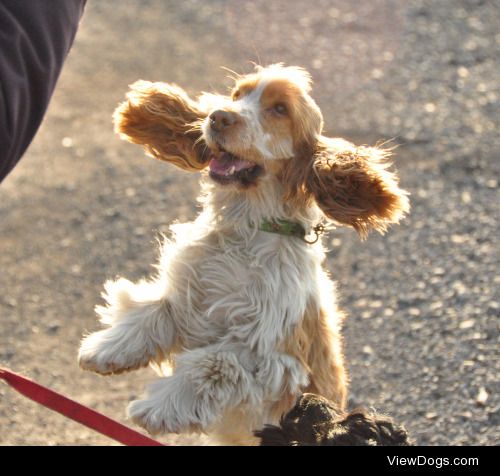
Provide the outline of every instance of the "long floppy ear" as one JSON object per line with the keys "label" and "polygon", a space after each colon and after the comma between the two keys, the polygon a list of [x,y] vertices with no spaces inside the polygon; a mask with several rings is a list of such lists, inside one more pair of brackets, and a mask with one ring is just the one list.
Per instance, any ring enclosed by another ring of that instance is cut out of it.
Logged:
{"label": "long floppy ear", "polygon": [[409,210],[408,192],[399,188],[396,174],[388,170],[390,151],[374,147],[356,147],[345,140],[320,137],[313,160],[311,173],[308,174],[305,185],[327,217],[339,223],[352,226],[364,240],[371,229],[384,233],[390,223],[397,223]]}
{"label": "long floppy ear", "polygon": [[117,107],[113,117],[116,131],[124,139],[136,144],[143,145],[147,154],[157,159],[169,162],[185,170],[196,171],[203,169],[208,163],[208,152],[205,144],[202,140],[200,126],[202,121],[206,116],[195,101],[191,100],[184,90],[177,86],[164,83],[144,81],[140,80],[131,85],[126,100]]}

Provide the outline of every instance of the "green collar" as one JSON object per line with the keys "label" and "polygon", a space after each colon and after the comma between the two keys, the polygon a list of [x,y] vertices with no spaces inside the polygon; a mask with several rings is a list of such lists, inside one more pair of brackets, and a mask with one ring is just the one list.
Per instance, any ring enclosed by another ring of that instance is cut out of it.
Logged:
{"label": "green collar", "polygon": [[298,223],[280,219],[276,219],[271,221],[267,220],[263,220],[258,229],[261,231],[299,238],[307,243],[312,244],[318,241],[319,237],[324,231],[323,225],[316,225],[313,229],[316,235],[315,239],[309,242],[306,238],[306,231],[302,225]]}
{"label": "green collar", "polygon": [[271,221],[263,220],[260,226],[259,225],[259,230],[267,232],[279,234],[289,236],[293,236],[299,238],[304,239],[306,233],[304,227],[298,223],[279,219]]}

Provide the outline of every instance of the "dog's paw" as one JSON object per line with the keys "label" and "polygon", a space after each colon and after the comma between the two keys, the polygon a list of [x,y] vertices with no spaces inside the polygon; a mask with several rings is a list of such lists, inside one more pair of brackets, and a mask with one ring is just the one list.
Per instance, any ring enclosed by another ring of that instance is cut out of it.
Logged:
{"label": "dog's paw", "polygon": [[158,407],[156,402],[152,400],[137,400],[130,403],[128,407],[128,416],[135,424],[143,428],[152,435],[168,433],[195,432],[203,431],[200,423],[188,422],[182,422],[178,415],[172,415],[163,407]]}
{"label": "dog's paw", "polygon": [[203,431],[217,419],[220,414],[220,410],[214,402],[197,393],[188,376],[174,373],[171,377],[163,378],[153,383],[148,389],[146,398],[130,402],[128,409],[128,416],[134,423],[142,427],[152,434],[165,433],[196,432]]}
{"label": "dog's paw", "polygon": [[178,428],[171,428],[162,412],[152,404],[154,403],[149,400],[137,400],[130,403],[127,411],[128,415],[132,422],[148,431],[150,434],[155,435],[162,433],[173,432],[178,432]]}
{"label": "dog's paw", "polygon": [[139,353],[131,355],[125,345],[117,340],[113,328],[108,329],[96,332],[84,338],[79,349],[78,360],[79,365],[82,369],[95,372],[104,375],[117,374],[137,369],[148,365],[150,356]]}

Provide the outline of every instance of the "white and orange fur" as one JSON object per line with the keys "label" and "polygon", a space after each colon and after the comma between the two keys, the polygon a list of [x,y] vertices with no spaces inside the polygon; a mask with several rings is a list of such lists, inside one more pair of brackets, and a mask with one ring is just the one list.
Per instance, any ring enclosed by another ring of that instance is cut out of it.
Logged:
{"label": "white and orange fur", "polygon": [[[164,240],[156,277],[135,283],[122,278],[105,284],[106,305],[96,307],[105,329],[84,337],[79,354],[80,367],[106,375],[136,369],[152,362],[172,364],[173,373],[152,383],[144,399],[131,402],[128,411],[132,420],[152,433],[206,431],[224,443],[252,443],[254,430],[278,421],[302,392],[314,392],[336,402],[342,409],[346,404],[347,378],[343,360],[341,330],[342,312],[337,308],[334,285],[324,268],[325,250],[320,240],[312,245],[299,238],[258,230],[263,221],[285,220],[300,224],[308,233],[323,220],[351,226],[364,238],[371,228],[384,233],[388,225],[399,221],[410,208],[406,192],[399,188],[396,175],[388,170],[387,151],[373,147],[357,147],[342,139],[322,137],[323,121],[319,108],[309,94],[311,87],[310,75],[303,68],[272,65],[237,78],[231,97],[204,93],[195,102],[178,86],[140,81],[132,85],[126,101],[115,112],[115,128],[125,139],[144,146],[149,155],[172,163],[188,171],[202,171],[202,211],[193,222],[171,225],[171,235]],[[211,162],[210,177],[204,171]]]}

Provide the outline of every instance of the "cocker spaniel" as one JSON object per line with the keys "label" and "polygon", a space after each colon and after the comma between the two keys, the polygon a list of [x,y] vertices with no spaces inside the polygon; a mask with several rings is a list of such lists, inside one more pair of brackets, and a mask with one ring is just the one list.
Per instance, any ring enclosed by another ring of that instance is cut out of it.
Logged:
{"label": "cocker spaniel", "polygon": [[106,305],[96,307],[105,328],[84,338],[79,353],[79,366],[105,375],[136,369],[152,362],[170,362],[174,372],[152,383],[145,398],[132,402],[128,410],[131,419],[152,433],[165,432],[207,431],[227,443],[254,443],[253,430],[279,421],[304,391],[322,395],[345,407],[347,379],[343,361],[341,331],[342,312],[337,308],[334,285],[323,267],[326,252],[319,238],[325,222],[352,226],[363,239],[371,229],[384,232],[389,224],[398,222],[410,208],[406,192],[399,187],[397,175],[389,170],[388,151],[373,147],[357,147],[345,140],[323,137],[323,117],[311,94],[311,76],[302,68],[272,65],[236,78],[231,96],[204,93],[194,101],[178,85],[137,81],[115,113],[115,127],[124,139],[144,146],[148,154],[189,171],[202,171],[202,211],[193,222],[171,225],[171,235],[163,241],[157,276],[135,283],[122,278],[105,284]]}

